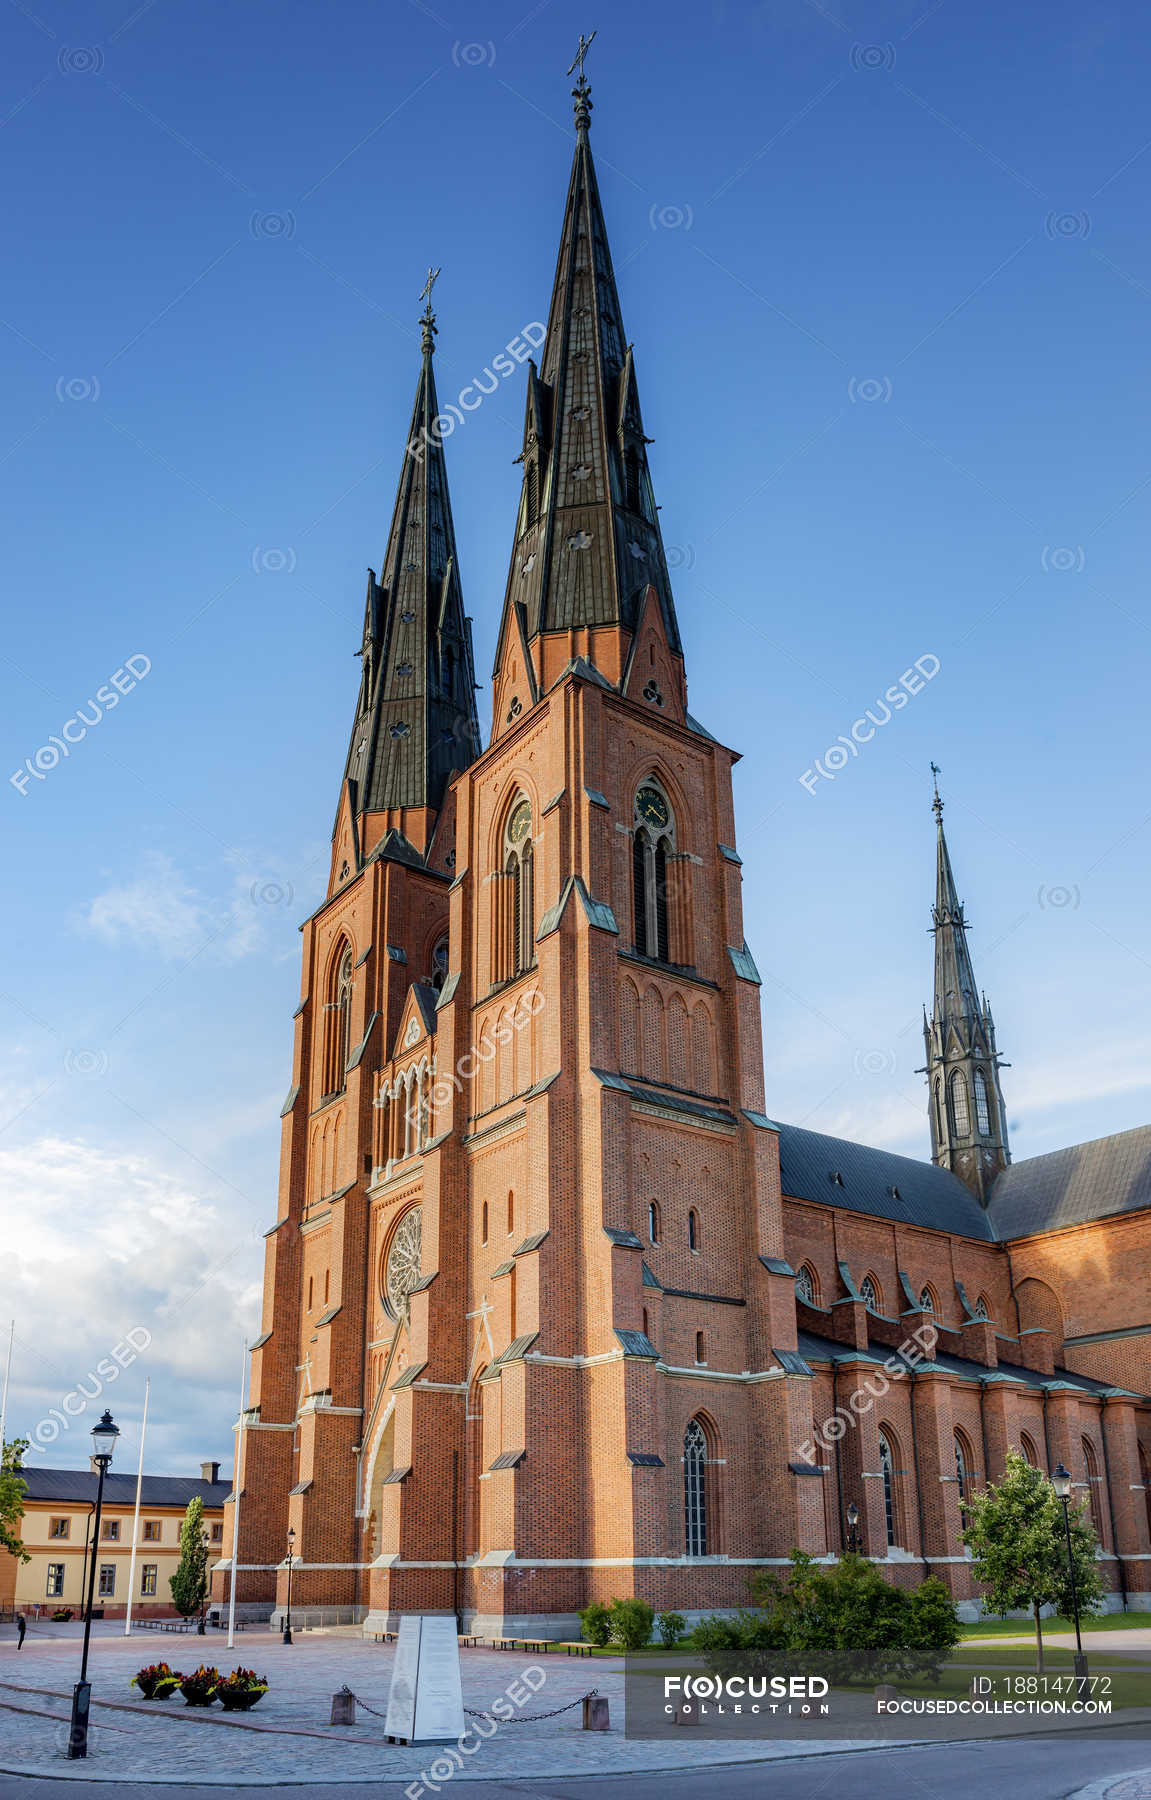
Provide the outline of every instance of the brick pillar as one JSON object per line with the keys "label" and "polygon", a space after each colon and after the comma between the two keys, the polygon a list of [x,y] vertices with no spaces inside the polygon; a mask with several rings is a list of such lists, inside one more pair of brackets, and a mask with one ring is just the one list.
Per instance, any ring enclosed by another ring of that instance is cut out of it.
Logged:
{"label": "brick pillar", "polygon": [[1103,1423],[1106,1449],[1106,1465],[1110,1473],[1112,1510],[1115,1524],[1116,1550],[1124,1560],[1124,1577],[1128,1590],[1143,1595],[1151,1585],[1151,1568],[1147,1559],[1151,1553],[1151,1529],[1138,1452],[1138,1425],[1134,1398],[1112,1394],[1104,1399]]}
{"label": "brick pillar", "polygon": [[954,1425],[950,1382],[944,1376],[925,1373],[917,1376],[912,1393],[922,1499],[925,1543],[924,1552],[927,1557],[958,1557],[963,1553],[955,1456]]}
{"label": "brick pillar", "polygon": [[982,1399],[984,1436],[986,1441],[984,1480],[987,1484],[999,1484],[1005,1471],[1007,1453],[1013,1446],[1018,1449],[1017,1404],[1019,1389],[1002,1381],[986,1382]]}
{"label": "brick pillar", "polygon": [[884,1494],[880,1457],[878,1414],[874,1397],[867,1392],[866,1382],[880,1373],[880,1366],[869,1360],[856,1364],[840,1364],[837,1410],[826,1431],[834,1439],[838,1430],[838,1451],[841,1466],[844,1513],[853,1500],[858,1507],[861,1551],[868,1556],[885,1558],[888,1551]]}

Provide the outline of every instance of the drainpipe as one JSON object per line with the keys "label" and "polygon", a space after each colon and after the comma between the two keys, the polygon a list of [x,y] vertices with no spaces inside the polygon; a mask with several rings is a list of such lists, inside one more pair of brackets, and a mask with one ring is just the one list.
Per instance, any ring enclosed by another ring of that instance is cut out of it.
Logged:
{"label": "drainpipe", "polygon": [[931,1566],[926,1554],[922,1490],[920,1472],[915,1412],[916,1371],[909,1367],[908,1371],[910,1383],[909,1402],[917,1510],[920,1545],[920,1556],[927,1578],[932,1574]]}
{"label": "drainpipe", "polygon": [[1103,1454],[1105,1478],[1107,1489],[1108,1506],[1114,1557],[1116,1562],[1123,1613],[1128,1612],[1128,1598],[1123,1558],[1119,1551],[1110,1468],[1106,1441],[1105,1420],[1105,1405],[1100,1405],[1100,1431]]}
{"label": "drainpipe", "polygon": [[985,1487],[990,1485],[989,1456],[986,1426],[985,1409],[986,1381],[981,1378],[980,1382],[979,1401],[980,1423],[983,1458],[983,1474]]}

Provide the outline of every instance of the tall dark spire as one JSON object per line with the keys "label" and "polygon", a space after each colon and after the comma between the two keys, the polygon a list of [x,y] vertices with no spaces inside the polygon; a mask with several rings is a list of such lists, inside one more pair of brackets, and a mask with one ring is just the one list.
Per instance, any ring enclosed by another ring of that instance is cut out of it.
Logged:
{"label": "tall dark spire", "polygon": [[[345,771],[355,813],[416,814],[439,809],[450,774],[467,767],[480,750],[470,624],[464,615],[443,445],[435,426],[438,410],[433,364],[436,325],[430,291],[438,271],[429,271],[426,308],[421,318],[422,362],[380,580],[370,569],[363,637],[361,682]],[[425,849],[432,822],[393,817],[386,821]]]}
{"label": "tall dark spire", "polygon": [[967,939],[967,924],[957,890],[943,824],[944,803],[938,791],[938,766],[932,764],[934,788],[933,810],[937,826],[936,896],[932,914],[935,954],[933,1013],[924,1023],[933,1162],[954,1171],[986,1205],[994,1178],[1010,1161],[1006,1118],[999,1078],[1000,1063],[991,1011],[977,989]]}
{"label": "tall dark spire", "polygon": [[[579,81],[573,91],[576,142],[546,333],[539,366],[529,364],[523,451],[523,483],[496,659],[496,734],[506,727],[499,677],[517,653],[532,666],[522,672],[511,709],[513,719],[573,656],[583,656],[614,684],[621,683],[629,650],[650,595],[668,651],[678,665],[672,685],[682,690],[682,648],[651,482],[632,351],[625,334],[589,139],[592,104],[581,61],[588,42],[581,40]],[[556,639],[545,656],[540,639]]]}

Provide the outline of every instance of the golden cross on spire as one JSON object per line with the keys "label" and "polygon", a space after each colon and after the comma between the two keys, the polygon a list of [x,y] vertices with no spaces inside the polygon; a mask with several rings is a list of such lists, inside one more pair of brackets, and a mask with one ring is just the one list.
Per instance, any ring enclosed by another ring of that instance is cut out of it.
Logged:
{"label": "golden cross on spire", "polygon": [[584,83],[584,61],[587,53],[597,33],[594,29],[591,36],[586,38],[581,32],[576,56],[568,71],[568,75],[576,71],[578,66],[580,84]]}
{"label": "golden cross on spire", "polygon": [[419,298],[427,300],[428,306],[428,311],[431,312],[431,294],[435,283],[442,271],[439,267],[433,270],[429,265],[425,285]]}

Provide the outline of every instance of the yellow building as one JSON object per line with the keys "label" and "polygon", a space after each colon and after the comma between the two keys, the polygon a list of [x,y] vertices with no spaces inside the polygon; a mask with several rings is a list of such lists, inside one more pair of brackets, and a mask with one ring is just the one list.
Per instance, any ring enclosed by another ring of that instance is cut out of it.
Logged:
{"label": "yellow building", "polygon": [[[170,1616],[174,1613],[169,1582],[179,1562],[181,1525],[189,1501],[201,1498],[212,1558],[220,1556],[224,1502],[232,1483],[219,1480],[219,1463],[202,1463],[200,1478],[144,1475],[134,1576],[130,1572],[136,1492],[136,1474],[108,1473],[105,1478],[99,1538],[95,1547],[96,1577],[93,1599],[93,1617],[124,1617],[131,1584],[133,1616]],[[22,1469],[26,1489],[21,1537],[31,1559],[24,1564],[0,1549],[0,1608],[43,1618],[68,1608],[79,1617],[86,1599],[98,1478],[95,1470]]]}

